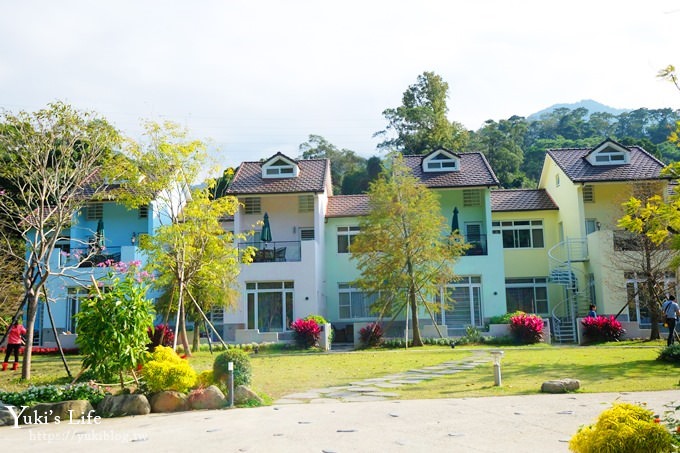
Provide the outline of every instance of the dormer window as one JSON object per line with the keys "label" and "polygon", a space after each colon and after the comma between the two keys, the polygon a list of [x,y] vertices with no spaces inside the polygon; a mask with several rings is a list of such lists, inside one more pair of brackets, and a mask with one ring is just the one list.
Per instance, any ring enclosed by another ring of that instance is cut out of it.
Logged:
{"label": "dormer window", "polygon": [[592,150],[586,157],[586,158],[590,164],[595,166],[600,165],[621,165],[629,163],[630,159],[630,151],[623,146],[611,140],[607,140]]}
{"label": "dormer window", "polygon": [[296,163],[296,162],[280,153],[278,153],[262,165],[262,178],[292,178],[297,176],[299,172],[299,168]]}
{"label": "dormer window", "polygon": [[459,158],[453,153],[443,149],[438,149],[423,158],[422,166],[423,172],[444,172],[459,171]]}

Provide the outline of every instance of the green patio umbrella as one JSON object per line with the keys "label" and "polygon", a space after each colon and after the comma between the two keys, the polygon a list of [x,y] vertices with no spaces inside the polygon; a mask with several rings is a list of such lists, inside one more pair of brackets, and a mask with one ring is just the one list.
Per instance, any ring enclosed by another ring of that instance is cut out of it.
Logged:
{"label": "green patio umbrella", "polygon": [[103,248],[105,245],[105,236],[103,220],[100,218],[98,222],[97,228],[96,231],[96,241],[98,246]]}
{"label": "green patio umbrella", "polygon": [[260,236],[260,240],[263,242],[267,243],[272,241],[271,227],[270,226],[269,217],[267,213],[265,212],[264,216],[263,225]]}
{"label": "green patio umbrella", "polygon": [[458,215],[459,211],[457,207],[454,207],[452,221],[452,228],[451,232],[454,233],[458,230],[459,230],[459,222]]}

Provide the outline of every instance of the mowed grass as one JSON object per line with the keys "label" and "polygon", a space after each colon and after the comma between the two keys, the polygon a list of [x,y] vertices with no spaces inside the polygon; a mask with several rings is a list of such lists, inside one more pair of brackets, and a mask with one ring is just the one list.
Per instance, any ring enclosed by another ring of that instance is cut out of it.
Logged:
{"label": "mowed grass", "polygon": [[[542,382],[552,379],[571,378],[581,380],[581,392],[679,390],[680,366],[655,360],[665,341],[647,342],[640,341],[598,346],[562,346],[500,347],[504,352],[502,360],[502,387],[494,386],[493,365],[490,360],[470,370],[390,390],[404,399],[418,399],[510,395],[538,393]],[[313,389],[347,384],[368,378],[377,377],[452,361],[466,361],[488,356],[489,347],[424,347],[405,350],[374,350],[332,353],[303,353],[251,354],[253,373],[252,388],[274,400],[289,394]],[[69,382],[59,356],[34,356],[33,378],[30,384],[64,383]],[[0,373],[0,390],[20,390],[30,385],[19,379],[20,371]],[[215,356],[206,351],[193,354],[189,361],[198,372],[211,368]],[[67,356],[74,375],[79,371],[81,356]]]}

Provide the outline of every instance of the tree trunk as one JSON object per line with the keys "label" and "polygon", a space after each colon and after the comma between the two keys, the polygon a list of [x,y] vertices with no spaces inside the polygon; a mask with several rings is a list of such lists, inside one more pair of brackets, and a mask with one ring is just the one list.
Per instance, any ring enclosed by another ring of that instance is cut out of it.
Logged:
{"label": "tree trunk", "polygon": [[648,279],[646,284],[647,294],[647,304],[648,310],[650,317],[651,326],[650,333],[650,340],[657,340],[661,338],[658,325],[660,317],[660,312],[652,281]]}
{"label": "tree trunk", "polygon": [[184,307],[184,303],[180,307],[180,335],[185,355],[188,357],[192,356],[188,340],[186,329],[186,313]]}
{"label": "tree trunk", "polygon": [[31,376],[32,350],[34,335],[35,322],[36,318],[38,302],[38,297],[36,293],[31,292],[27,301],[27,321],[26,326],[27,334],[26,343],[24,349],[24,355],[22,369],[22,380],[30,380]]}
{"label": "tree trunk", "polygon": [[411,287],[409,290],[409,303],[411,310],[411,320],[413,332],[413,346],[423,346],[422,338],[421,337],[419,328],[418,311],[418,305],[416,300],[416,296],[415,289]]}
{"label": "tree trunk", "polygon": [[192,349],[191,347],[192,352],[199,352],[200,350],[200,322],[196,320],[194,320],[194,328],[192,342]]}

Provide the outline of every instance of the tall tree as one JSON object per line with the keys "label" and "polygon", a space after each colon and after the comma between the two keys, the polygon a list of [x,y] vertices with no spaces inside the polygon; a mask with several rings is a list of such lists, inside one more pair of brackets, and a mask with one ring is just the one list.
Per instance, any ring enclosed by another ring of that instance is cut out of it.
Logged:
{"label": "tall tree", "polygon": [[[45,296],[44,286],[50,276],[67,273],[68,268],[52,269],[50,259],[58,241],[66,239],[74,212],[83,207],[88,201],[84,191],[86,186],[95,196],[105,188],[97,179],[97,174],[106,167],[111,175],[118,167],[110,161],[114,149],[120,145],[121,140],[117,131],[102,118],[90,112],[80,112],[63,103],[55,103],[35,113],[3,113],[0,134],[0,150],[2,161],[0,176],[3,186],[0,196],[0,232],[4,251],[23,263],[23,302],[26,308],[27,346],[24,353],[22,379],[30,379],[33,340],[36,316],[40,298]],[[21,236],[21,244],[18,248],[13,239],[16,232]]]}
{"label": "tall tree", "polygon": [[346,175],[358,172],[365,168],[366,160],[353,151],[346,149],[339,149],[334,145],[321,136],[310,134],[307,141],[299,145],[302,159],[308,159],[325,158],[331,160],[331,176],[334,193],[338,194],[342,193],[343,180]]}
{"label": "tall tree", "polygon": [[371,186],[368,193],[370,212],[360,223],[360,232],[353,243],[350,252],[361,275],[354,283],[366,292],[379,295],[371,309],[383,316],[400,316],[409,306],[414,346],[423,346],[419,325],[419,314],[421,306],[431,313],[438,308],[433,302],[443,285],[456,279],[452,265],[466,248],[459,236],[448,236],[444,234],[447,229],[436,195],[413,176],[400,155],[395,155],[390,165]]}
{"label": "tall tree", "polygon": [[401,106],[384,110],[383,115],[389,122],[385,130],[378,132],[374,135],[387,137],[388,133],[393,132],[397,137],[386,138],[378,145],[378,149],[397,150],[405,154],[424,154],[439,147],[454,150],[463,149],[467,141],[467,132],[461,124],[449,121],[447,117],[448,112],[447,101],[449,85],[441,77],[433,72],[425,72],[417,78],[417,82],[409,87],[403,94]]}
{"label": "tall tree", "polygon": [[[202,324],[206,312],[215,306],[232,306],[236,300],[236,280],[239,270],[239,253],[234,244],[233,233],[223,231],[220,220],[226,216],[234,215],[238,208],[238,200],[234,197],[228,196],[211,200],[210,195],[211,188],[207,188],[193,190],[191,199],[185,206],[178,222],[160,226],[154,235],[143,240],[140,245],[148,254],[147,268],[156,276],[154,283],[158,288],[165,289],[170,296],[170,301],[180,308],[179,322],[186,323],[185,314],[190,316],[195,323],[194,338],[194,347],[198,339],[198,325]],[[188,342],[184,344],[186,354],[190,354]],[[186,331],[185,326],[180,326],[180,331]]]}
{"label": "tall tree", "polygon": [[522,145],[527,128],[527,124],[523,117],[514,116],[506,120],[502,120],[497,123],[489,119],[480,130],[472,134],[468,149],[482,152],[485,156],[504,187],[522,187],[523,176],[520,169],[523,160],[523,154]]}
{"label": "tall tree", "polygon": [[[189,305],[205,311],[219,299],[227,306],[233,298],[232,284],[238,272],[237,259],[238,252],[233,245],[233,235],[222,230],[219,222],[224,216],[233,215],[237,208],[237,200],[233,197],[212,198],[218,181],[212,180],[203,189],[191,191],[191,186],[196,183],[206,160],[206,146],[202,141],[188,137],[188,131],[176,123],[166,122],[162,124],[147,121],[145,140],[139,144],[133,144],[129,149],[130,165],[128,183],[124,185],[118,199],[131,206],[146,205],[153,200],[158,208],[160,225],[153,235],[140,242],[140,247],[148,253],[148,269],[158,275],[155,286],[170,292],[170,299],[176,303],[177,320],[175,341],[181,340],[185,353],[191,353],[186,333],[186,319]],[[199,283],[206,288],[201,301],[195,300],[196,287]],[[229,176],[228,170],[220,181]]]}

